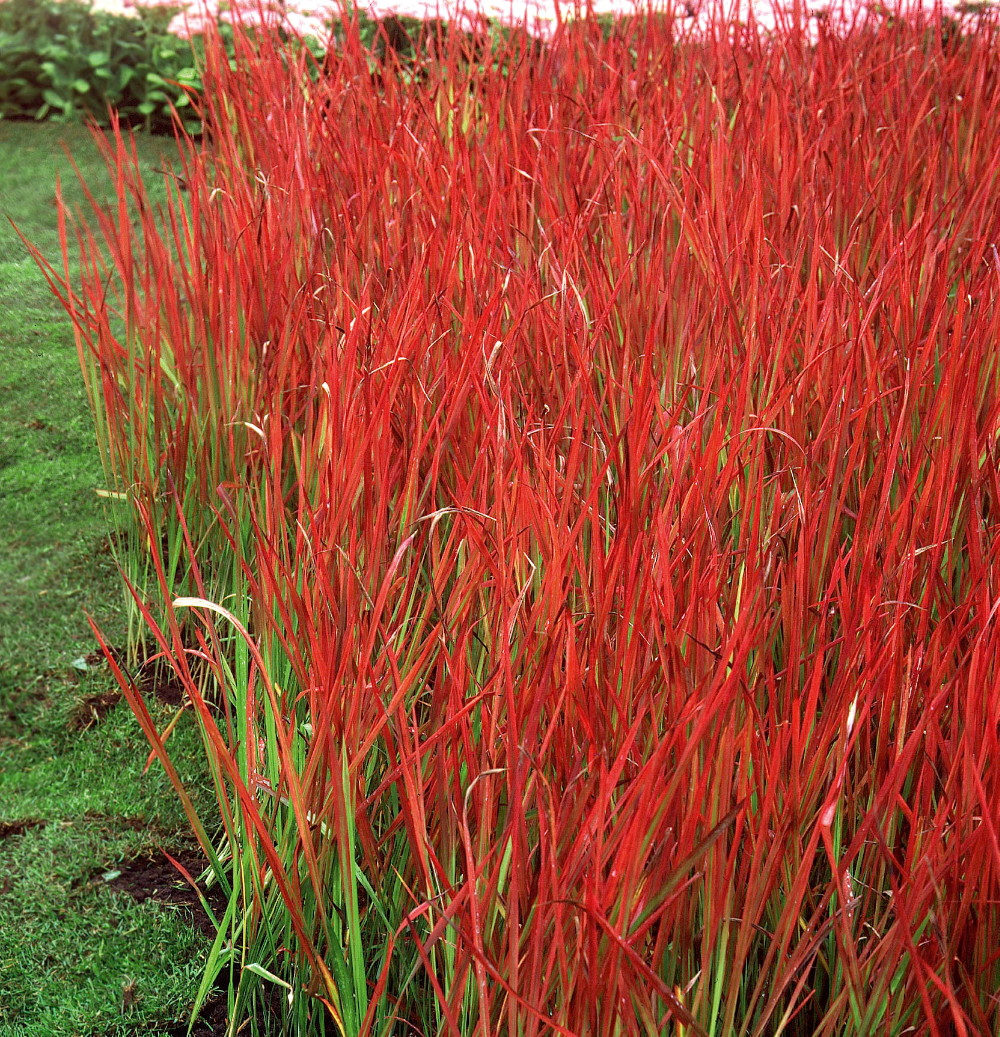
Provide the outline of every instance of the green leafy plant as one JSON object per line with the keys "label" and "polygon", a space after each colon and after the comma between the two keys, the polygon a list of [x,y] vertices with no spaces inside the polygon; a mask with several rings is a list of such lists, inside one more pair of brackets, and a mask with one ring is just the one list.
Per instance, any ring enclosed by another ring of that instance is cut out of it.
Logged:
{"label": "green leafy plant", "polygon": [[167,32],[168,9],[139,9],[135,18],[97,12],[77,0],[4,0],[0,5],[0,116],[74,120],[85,116],[107,125],[109,108],[115,110],[121,119],[157,130],[170,129],[175,109],[188,131],[197,131],[201,125],[190,107],[201,86],[198,64],[198,44],[181,40]]}

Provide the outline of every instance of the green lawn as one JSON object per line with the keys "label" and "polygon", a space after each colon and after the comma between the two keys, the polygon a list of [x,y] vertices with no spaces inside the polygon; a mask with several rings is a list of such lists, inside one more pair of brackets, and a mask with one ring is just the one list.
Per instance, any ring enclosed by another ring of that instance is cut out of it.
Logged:
{"label": "green lawn", "polygon": [[[62,145],[67,145],[92,187],[107,176],[86,130],[47,124],[0,122],[0,683],[0,1037],[103,1037],[166,1033],[192,1004],[209,941],[177,906],[133,899],[104,877],[158,847],[177,852],[188,839],[183,815],[158,764],[143,775],[147,745],[127,706],[119,703],[103,717],[86,703],[109,696],[111,676],[91,655],[97,647],[84,615],[90,612],[113,640],[124,636],[123,598],[106,536],[108,527],[96,490],[103,480],[69,322],[10,223],[10,219],[54,261],[59,254],[54,190],[58,175],[70,200],[83,201]],[[202,804],[212,810],[199,739],[193,725],[181,723],[173,743]],[[139,148],[148,169],[156,168],[173,145],[168,141],[140,137]],[[161,723],[169,722],[174,710],[158,706]]]}

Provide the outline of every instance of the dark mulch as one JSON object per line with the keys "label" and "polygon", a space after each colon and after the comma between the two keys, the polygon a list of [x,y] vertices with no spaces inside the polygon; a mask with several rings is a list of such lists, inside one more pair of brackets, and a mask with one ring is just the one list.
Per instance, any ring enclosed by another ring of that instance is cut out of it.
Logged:
{"label": "dark mulch", "polygon": [[41,819],[33,818],[23,818],[12,821],[0,821],[0,841],[4,840],[10,837],[22,835],[30,829],[45,825],[47,822]]}
{"label": "dark mulch", "polygon": [[165,705],[179,707],[186,701],[186,695],[184,686],[167,659],[161,657],[148,660],[141,664],[138,678],[140,690],[147,696],[152,696]]}
{"label": "dark mulch", "polygon": [[[162,851],[149,851],[120,868],[120,875],[106,883],[110,888],[128,895],[139,901],[149,901],[180,906],[189,913],[194,925],[206,935],[215,937],[215,929],[196,891],[184,878]],[[199,848],[188,847],[170,855],[197,881],[207,862]],[[224,913],[227,899],[217,885],[207,890],[202,887],[201,891],[217,917]],[[103,881],[102,875],[95,875],[91,881]]]}
{"label": "dark mulch", "polygon": [[120,702],[122,698],[121,692],[116,687],[85,697],[74,711],[70,721],[71,726],[78,731],[86,731],[97,725],[105,718],[112,708]]}
{"label": "dark mulch", "polygon": [[[209,937],[215,937],[215,931],[194,889],[180,874],[163,852],[150,851],[122,867],[119,876],[106,883],[109,887],[139,900],[178,905],[188,912],[197,928]],[[228,1022],[228,1000],[225,991],[216,988],[203,1007],[192,1031],[192,1037],[224,1037]],[[197,880],[208,862],[197,846],[190,846],[170,855]],[[281,1018],[280,1005],[281,991],[276,987],[264,990],[267,1016],[276,1021]],[[184,1019],[156,1029],[156,1037],[186,1037],[188,1022]],[[217,917],[221,917],[226,907],[226,899],[218,888],[213,886],[209,892],[201,889]],[[94,882],[104,882],[103,874],[94,877]]]}
{"label": "dark mulch", "polygon": [[[141,661],[133,675],[138,690],[147,698],[153,698],[170,707],[179,708],[186,700],[184,687],[166,658],[154,657]],[[116,686],[83,699],[73,713],[69,724],[76,730],[86,731],[103,721],[112,708],[122,701],[122,693]],[[106,660],[103,652],[92,652],[84,658],[89,667],[99,666]],[[124,653],[112,647],[110,654],[121,666],[124,661]]]}
{"label": "dark mulch", "polygon": [[[20,836],[30,829],[43,826],[48,822],[35,818],[23,818],[12,821],[0,821],[0,843],[10,838]],[[10,874],[0,873],[0,897],[13,890],[14,884]]]}
{"label": "dark mulch", "polygon": [[[227,1001],[225,994],[220,992],[212,995],[203,1007],[191,1032],[192,1037],[224,1037],[228,1024]],[[159,1025],[154,1029],[146,1028],[136,1032],[132,1037],[184,1037],[188,1036],[188,1020],[184,1019],[176,1022]],[[108,1035],[93,1033],[88,1037],[106,1037]]]}
{"label": "dark mulch", "polygon": [[[212,995],[203,1007],[192,1031],[192,1037],[225,1037],[228,1019],[227,995],[220,991]],[[157,1028],[156,1037],[187,1037],[187,1020],[172,1024],[168,1024],[161,1030]],[[265,1032],[277,1034],[283,1032],[276,1021],[280,1016],[273,1007],[271,1018],[274,1022],[273,1029],[270,1025]],[[275,987],[274,1002],[280,1000],[281,993]],[[258,1025],[262,1025],[262,1021],[258,1019]]]}
{"label": "dark mulch", "polygon": [[[203,1008],[191,1033],[193,1037],[223,1037],[226,1031],[228,1021],[227,998],[223,993],[210,999]],[[163,1037],[187,1037],[188,1032],[186,1020],[166,1027],[163,1031]]]}
{"label": "dark mulch", "polygon": [[[104,880],[104,873],[94,874],[91,883],[106,885],[139,901],[150,901],[178,906],[188,913],[195,927],[207,937],[215,937],[215,930],[196,892],[162,851],[148,851],[120,868],[120,875],[109,881]],[[191,1032],[192,1037],[224,1037],[228,1022],[227,999],[225,992],[216,990],[204,1005]],[[188,846],[170,854],[197,881],[208,861],[197,846]],[[156,1027],[156,1037],[188,1037],[188,1022],[187,1018]],[[221,916],[226,906],[226,899],[218,888],[213,886],[211,890],[201,889],[217,917]],[[90,1037],[103,1037],[96,1033]],[[144,1034],[153,1032],[145,1029]]]}

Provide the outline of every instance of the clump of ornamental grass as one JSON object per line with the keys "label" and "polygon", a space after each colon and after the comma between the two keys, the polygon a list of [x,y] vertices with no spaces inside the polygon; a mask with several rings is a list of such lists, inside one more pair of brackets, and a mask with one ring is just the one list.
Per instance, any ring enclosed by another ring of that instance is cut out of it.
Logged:
{"label": "clump of ornamental grass", "polygon": [[[216,779],[222,837],[210,848],[209,819],[191,818],[232,892],[203,984],[229,977],[232,1029],[278,1014],[298,1034],[988,1034],[1000,1028],[998,635],[1000,158],[987,128],[1000,122],[994,28],[958,36],[920,15],[891,22],[874,17],[810,41],[801,25],[770,36],[722,23],[697,40],[669,17],[632,20],[607,35],[586,20],[564,26],[544,48],[513,32],[495,63],[470,62],[460,37],[445,39],[412,76],[370,75],[371,57],[349,27],[319,76],[308,54],[266,36],[238,37],[235,63],[207,41],[204,142],[181,139],[171,201],[154,213],[122,132],[105,142],[120,206],[76,227],[84,275],[60,287],[74,323],[111,483],[137,547],[124,566],[148,635],[184,680]],[[113,664],[158,757],[186,796],[135,683]]]}

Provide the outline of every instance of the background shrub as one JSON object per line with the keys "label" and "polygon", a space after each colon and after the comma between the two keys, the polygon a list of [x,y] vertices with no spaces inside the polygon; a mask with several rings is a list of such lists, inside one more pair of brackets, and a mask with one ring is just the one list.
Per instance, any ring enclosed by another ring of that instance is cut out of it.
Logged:
{"label": "background shrub", "polygon": [[115,109],[124,122],[162,131],[171,125],[171,111],[176,109],[187,130],[196,131],[201,127],[192,105],[192,96],[201,90],[198,53],[202,42],[182,40],[165,30],[174,11],[168,8],[139,9],[135,18],[95,11],[78,0],[6,0],[0,4],[0,117],[70,120],[89,117],[106,126],[110,109]]}
{"label": "background shrub", "polygon": [[[125,125],[141,125],[154,132],[169,132],[175,110],[186,132],[198,134],[202,128],[195,101],[201,93],[204,39],[200,34],[184,40],[167,29],[182,5],[141,7],[129,16],[94,10],[82,0],[0,0],[0,117],[61,120],[92,119],[106,127],[112,110]],[[406,68],[425,50],[449,31],[445,23],[393,16],[378,21],[349,7],[361,42],[372,50],[373,66],[384,64],[391,52]],[[222,44],[232,58],[232,25],[221,21],[218,27]],[[498,28],[490,36],[492,50],[502,43],[505,32]],[[306,41],[318,58],[325,48],[312,37]],[[469,55],[474,60],[485,56],[477,50]]]}

